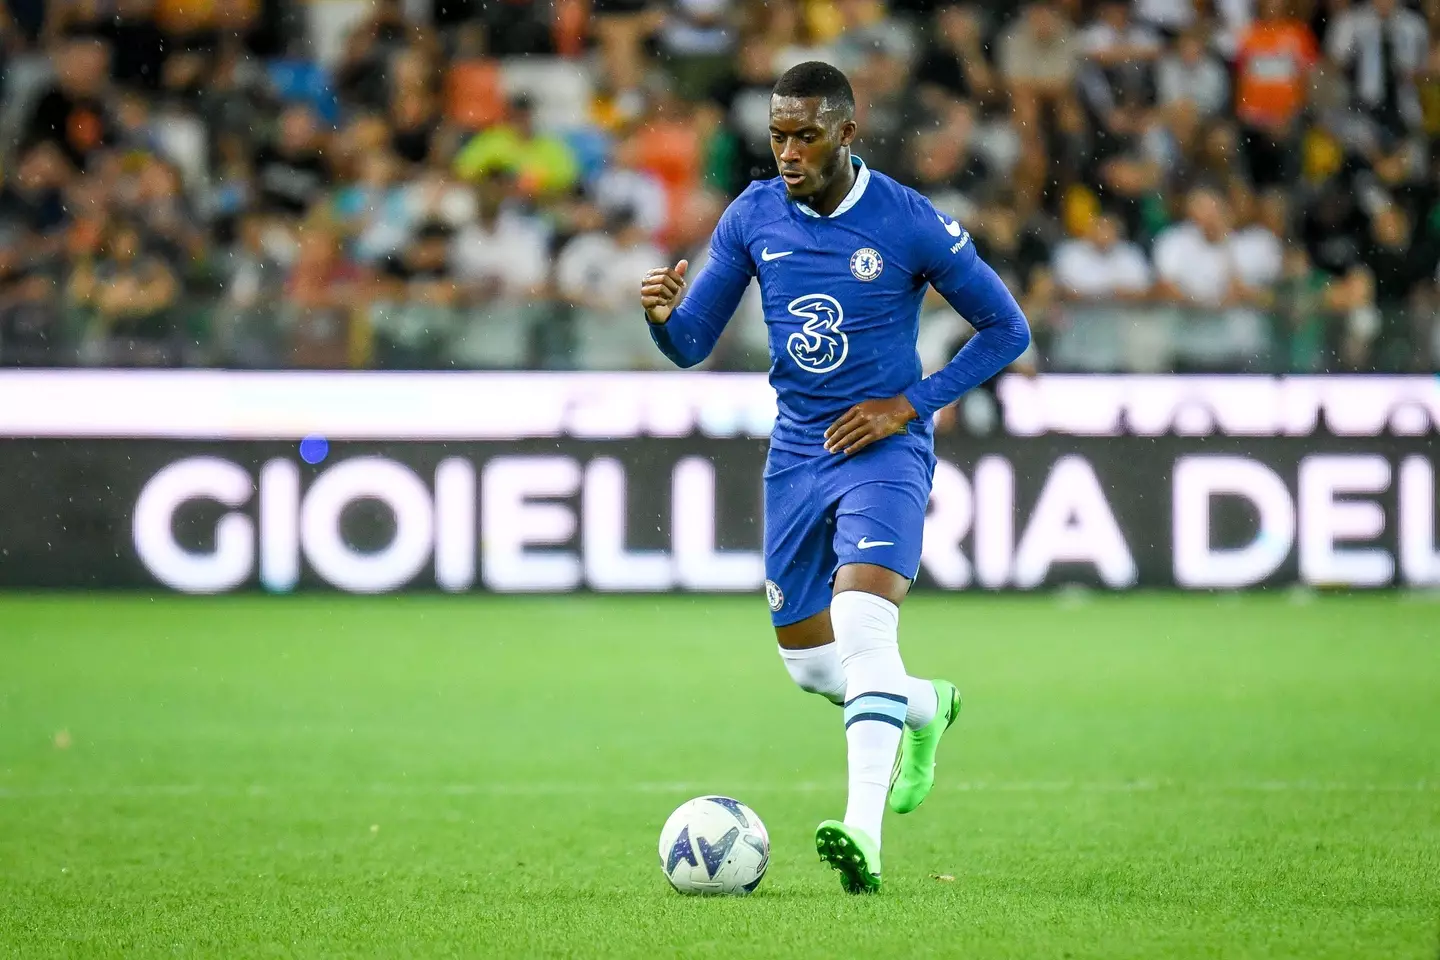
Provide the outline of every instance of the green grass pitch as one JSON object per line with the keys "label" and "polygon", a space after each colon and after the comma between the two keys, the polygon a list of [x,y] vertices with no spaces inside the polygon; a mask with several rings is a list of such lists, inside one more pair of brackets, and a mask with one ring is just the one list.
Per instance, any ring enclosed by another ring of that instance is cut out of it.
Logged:
{"label": "green grass pitch", "polygon": [[[812,851],[815,823],[844,811],[844,743],[838,711],[791,688],[774,648],[762,599],[164,598],[80,595],[0,599],[0,956],[197,956],[1063,958],[1436,958],[1440,950],[1440,603],[1397,595],[1331,598],[1131,596],[1067,603],[1063,598],[913,597],[902,615],[902,645],[912,672],[954,678],[967,697],[963,717],[942,748],[938,789],[915,815],[887,818],[885,890],[876,898],[846,898]],[[750,899],[692,900],[671,892],[657,867],[658,828],[677,803],[708,791],[737,795],[765,818],[775,846],[769,876]]]}

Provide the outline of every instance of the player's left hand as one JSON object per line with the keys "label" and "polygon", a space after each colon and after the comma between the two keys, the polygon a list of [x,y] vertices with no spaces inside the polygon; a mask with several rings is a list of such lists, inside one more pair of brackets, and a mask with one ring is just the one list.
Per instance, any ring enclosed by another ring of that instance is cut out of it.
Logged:
{"label": "player's left hand", "polygon": [[891,398],[868,400],[854,406],[827,429],[825,435],[825,449],[832,453],[842,452],[847,455],[858,452],[876,441],[903,431],[910,420],[917,418],[917,413],[907,398],[902,395]]}

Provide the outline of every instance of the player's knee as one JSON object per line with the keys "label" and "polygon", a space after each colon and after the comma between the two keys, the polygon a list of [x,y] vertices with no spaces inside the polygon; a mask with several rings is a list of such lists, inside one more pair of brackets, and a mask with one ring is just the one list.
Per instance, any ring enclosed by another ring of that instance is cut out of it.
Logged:
{"label": "player's knee", "polygon": [[819,695],[836,703],[842,703],[845,689],[845,679],[843,671],[835,673],[815,673],[798,675],[792,671],[792,677],[800,689],[808,693]]}
{"label": "player's knee", "polygon": [[822,696],[838,704],[843,702],[846,684],[846,677],[834,642],[822,646],[803,649],[778,648],[789,674],[797,686],[806,692]]}

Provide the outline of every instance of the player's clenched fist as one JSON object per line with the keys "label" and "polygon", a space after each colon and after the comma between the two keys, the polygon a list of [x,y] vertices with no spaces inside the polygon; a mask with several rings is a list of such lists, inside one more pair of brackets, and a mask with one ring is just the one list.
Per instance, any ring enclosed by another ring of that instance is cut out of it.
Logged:
{"label": "player's clenched fist", "polygon": [[859,451],[878,440],[903,431],[909,421],[916,418],[916,411],[908,399],[902,395],[891,398],[869,400],[853,406],[825,431],[825,449],[830,453],[842,452],[848,455]]}
{"label": "player's clenched fist", "polygon": [[688,268],[688,260],[681,259],[673,268],[655,268],[646,273],[641,285],[641,302],[650,323],[663,324],[668,320],[679,298],[680,293],[685,284],[684,276]]}

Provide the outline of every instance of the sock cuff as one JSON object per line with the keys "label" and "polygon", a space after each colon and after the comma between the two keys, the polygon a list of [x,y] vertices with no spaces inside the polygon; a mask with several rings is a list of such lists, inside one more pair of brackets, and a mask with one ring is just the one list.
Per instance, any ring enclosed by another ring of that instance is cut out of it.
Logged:
{"label": "sock cuff", "polygon": [[880,596],[862,591],[848,590],[834,595],[831,602],[832,621],[838,606],[842,615],[858,615],[884,619],[892,623],[898,623],[899,609],[897,605]]}

